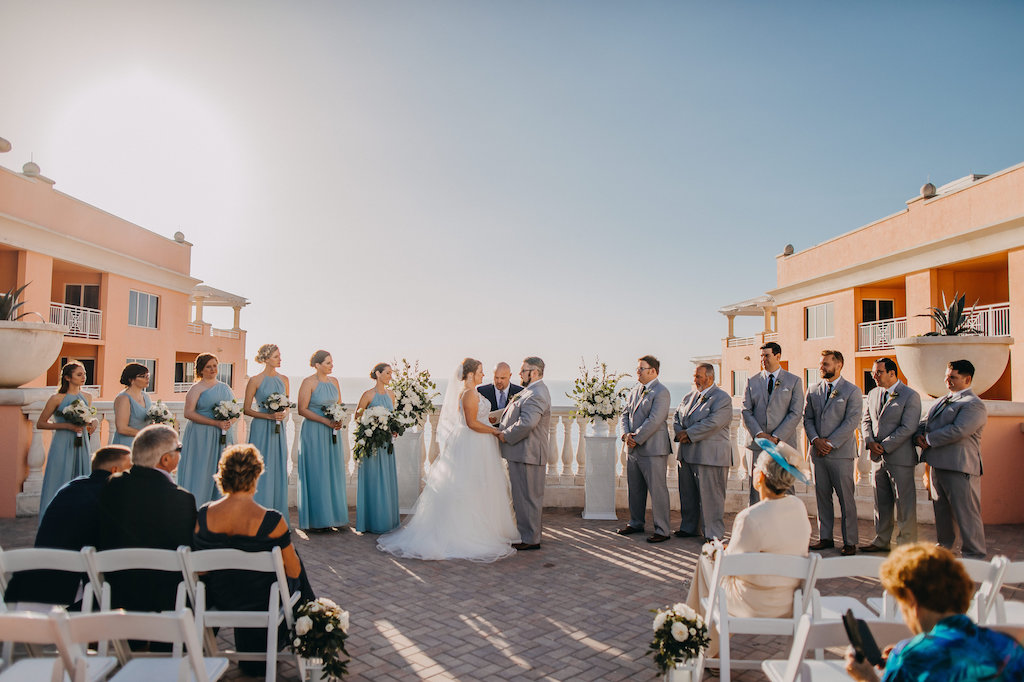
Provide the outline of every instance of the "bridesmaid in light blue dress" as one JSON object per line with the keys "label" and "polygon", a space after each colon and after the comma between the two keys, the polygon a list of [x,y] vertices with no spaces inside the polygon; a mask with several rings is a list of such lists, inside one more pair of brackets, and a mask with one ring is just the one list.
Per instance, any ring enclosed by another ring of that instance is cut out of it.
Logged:
{"label": "bridesmaid in light blue dress", "polygon": [[[94,418],[87,426],[77,426],[67,422],[60,412],[77,399],[81,399],[91,406],[92,395],[82,390],[87,378],[85,367],[80,362],[70,361],[61,369],[61,383],[59,391],[48,399],[37,421],[37,429],[56,431],[51,441],[46,461],[40,499],[39,517],[41,521],[46,508],[58,490],[70,480],[90,473],[90,436],[94,431],[99,422]],[[76,445],[76,438],[80,440],[80,444]]]}
{"label": "bridesmaid in light blue dress", "polygon": [[[360,532],[385,533],[397,527],[400,521],[398,488],[395,455],[383,446],[374,454],[360,461],[358,469],[357,508],[356,530]],[[370,377],[376,381],[376,385],[361,396],[355,415],[357,420],[367,407],[383,406],[390,410],[394,409],[395,395],[388,387],[392,378],[392,368],[387,363],[380,363],[370,372]]]}
{"label": "bridesmaid in light blue dress", "polygon": [[278,511],[288,524],[288,474],[287,470],[288,454],[286,427],[289,409],[274,413],[261,406],[272,393],[289,394],[288,379],[277,371],[281,364],[281,352],[276,344],[264,344],[259,349],[255,358],[256,362],[265,365],[264,371],[250,378],[247,384],[243,402],[245,415],[252,417],[249,432],[249,442],[258,449],[264,459],[264,471],[257,484],[254,500],[258,505]]}
{"label": "bridesmaid in light blue dress", "polygon": [[[220,497],[213,476],[216,472],[222,450],[235,443],[234,423],[238,419],[218,420],[213,416],[213,407],[220,402],[234,398],[231,388],[226,384],[217,380],[218,360],[215,355],[204,353],[196,357],[196,372],[202,379],[191,387],[186,395],[184,415],[189,422],[182,437],[182,448],[178,472],[178,485],[192,493],[198,507]],[[223,431],[227,431],[224,445],[219,442]]]}
{"label": "bridesmaid in light blue dress", "polygon": [[324,416],[322,407],[340,402],[340,387],[337,379],[329,376],[333,370],[333,361],[329,353],[319,349],[311,358],[310,364],[317,372],[304,379],[299,389],[297,409],[304,418],[301,429],[298,469],[298,500],[299,528],[318,532],[327,531],[349,524],[349,515],[347,503],[345,462],[342,440],[344,436],[339,430],[343,425]]}
{"label": "bridesmaid in light blue dress", "polygon": [[150,374],[147,367],[139,363],[128,363],[123,370],[120,382],[126,388],[114,398],[114,431],[110,440],[110,445],[123,445],[130,448],[138,431],[148,424],[146,413],[151,405],[151,400],[145,390],[150,384]]}

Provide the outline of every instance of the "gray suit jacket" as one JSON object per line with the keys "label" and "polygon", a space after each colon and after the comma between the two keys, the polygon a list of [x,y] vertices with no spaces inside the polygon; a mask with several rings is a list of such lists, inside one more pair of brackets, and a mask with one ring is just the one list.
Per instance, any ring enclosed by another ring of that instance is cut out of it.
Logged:
{"label": "gray suit jacket", "polygon": [[862,394],[856,385],[840,377],[833,384],[833,397],[827,399],[825,394],[827,383],[823,380],[808,391],[804,412],[804,426],[807,438],[809,457],[817,457],[817,452],[811,443],[817,438],[823,438],[831,443],[834,449],[826,456],[833,459],[853,459],[857,457],[857,447],[855,433],[860,422],[862,409]]}
{"label": "gray suit jacket", "polygon": [[506,440],[500,446],[502,457],[509,461],[537,465],[547,464],[547,457],[551,411],[551,400],[548,388],[542,380],[532,384],[516,395],[516,399],[508,404],[501,417],[499,427]]}
{"label": "gray suit jacket", "polygon": [[799,377],[785,370],[780,370],[777,383],[769,400],[766,380],[762,372],[749,379],[744,394],[741,416],[745,427],[752,439],[747,447],[755,453],[760,452],[761,448],[753,440],[757,433],[765,432],[796,448],[798,433],[804,401],[803,383]]}
{"label": "gray suit jacket", "polygon": [[732,401],[730,396],[718,386],[711,386],[703,398],[698,404],[699,392],[695,390],[686,396],[677,409],[674,418],[674,430],[676,435],[685,430],[691,443],[679,443],[678,458],[686,463],[713,466],[731,466],[733,462],[733,449],[730,438],[730,426],[732,419]]}
{"label": "gray suit jacket", "polygon": [[637,446],[628,452],[637,456],[664,456],[672,453],[671,442],[667,423],[671,398],[669,390],[659,381],[651,381],[645,386],[639,383],[633,388],[626,401],[625,409],[621,417],[620,422],[623,434],[633,433]]}
{"label": "gray suit jacket", "polygon": [[904,384],[900,383],[893,387],[896,393],[890,395],[885,405],[880,404],[884,388],[877,387],[869,393],[863,412],[861,427],[862,438],[865,445],[876,442],[882,445],[885,451],[881,459],[886,463],[892,465],[912,466],[917,464],[918,458],[917,450],[913,443],[913,438],[918,428],[921,415],[921,400],[919,394]]}
{"label": "gray suit jacket", "polygon": [[983,474],[980,448],[981,434],[987,420],[987,410],[983,401],[969,389],[947,405],[945,399],[937,400],[918,428],[917,435],[926,435],[930,446],[922,452],[922,459],[932,467],[962,472],[978,476]]}

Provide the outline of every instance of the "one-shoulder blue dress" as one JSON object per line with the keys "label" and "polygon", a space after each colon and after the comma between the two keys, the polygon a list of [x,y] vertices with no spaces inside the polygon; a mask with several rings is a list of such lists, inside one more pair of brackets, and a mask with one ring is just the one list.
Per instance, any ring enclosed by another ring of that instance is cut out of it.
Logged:
{"label": "one-shoulder blue dress", "polygon": [[[147,393],[143,392],[144,405],[139,405],[127,392],[123,391],[118,396],[124,395],[128,400],[130,407],[128,426],[133,429],[140,430],[149,424],[145,414],[151,405],[151,400]],[[110,440],[110,445],[123,445],[130,448],[134,440],[134,436],[125,435],[116,431],[116,424],[113,430],[113,434]]]}
{"label": "one-shoulder blue dress", "polygon": [[[227,433],[225,446],[220,446],[221,429],[216,426],[201,424],[189,421],[182,439],[182,450],[178,470],[178,484],[193,494],[197,507],[220,497],[213,477],[216,472],[222,450],[235,443],[235,424]],[[199,414],[210,419],[216,419],[213,413],[213,407],[221,401],[232,400],[234,396],[229,386],[218,381],[215,385],[203,391],[197,401],[196,410]]]}
{"label": "one-shoulder blue dress", "polygon": [[[378,449],[376,453],[360,461],[358,466],[357,511],[356,530],[360,532],[385,533],[397,527],[400,521],[398,488],[395,456],[386,446]],[[390,410],[394,409],[390,396],[385,394],[375,394],[368,407],[383,406]]]}
{"label": "one-shoulder blue dress", "polygon": [[[264,471],[258,482],[254,500],[262,506],[278,511],[287,522],[288,518],[288,453],[286,433],[287,420],[279,421],[257,418],[253,418],[250,424],[249,442],[259,450],[264,460]],[[255,394],[255,409],[262,413],[270,413],[261,404],[273,393],[285,393],[284,381],[280,377],[268,376],[263,379]],[[275,425],[279,425],[279,433],[275,433]]]}
{"label": "one-shoulder blue dress", "polygon": [[[90,473],[90,442],[88,430],[82,426],[81,445],[75,446],[76,435],[74,431],[62,429],[54,431],[46,460],[40,498],[39,519],[41,520],[46,508],[58,490],[70,480]],[[60,412],[77,399],[85,400],[83,394],[69,394],[64,396],[52,415],[52,421],[58,423],[66,423],[67,421]]]}
{"label": "one-shoulder blue dress", "polygon": [[[298,491],[297,500],[299,520],[299,527],[305,529],[344,526],[350,522],[347,503],[345,462],[340,432],[337,443],[332,443],[332,429],[322,423],[307,419],[302,422],[298,466]],[[319,382],[311,394],[308,409],[320,415],[323,406],[339,402],[338,390],[332,382]]]}

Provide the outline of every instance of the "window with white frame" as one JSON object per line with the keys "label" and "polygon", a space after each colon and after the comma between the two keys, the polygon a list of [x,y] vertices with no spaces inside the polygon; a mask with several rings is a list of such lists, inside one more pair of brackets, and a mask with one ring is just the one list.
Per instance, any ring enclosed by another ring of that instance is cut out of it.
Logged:
{"label": "window with white frame", "polygon": [[821,377],[819,368],[807,368],[805,371],[805,390],[809,391],[812,386],[820,381]]}
{"label": "window with white frame", "polygon": [[805,307],[805,339],[825,338],[834,336],[833,302],[829,302],[817,305]]}
{"label": "window with white frame", "polygon": [[748,380],[748,370],[736,370],[732,372],[732,396],[740,396],[744,395],[745,390]]}
{"label": "window with white frame", "polygon": [[218,367],[217,380],[223,382],[229,386],[233,386],[232,382],[233,380],[233,363],[218,363]]}
{"label": "window with white frame", "polygon": [[137,363],[143,365],[148,369],[150,377],[149,386],[144,390],[149,393],[153,393],[156,392],[156,370],[155,372],[156,363],[155,359],[133,358],[127,358],[125,362],[127,363]]}
{"label": "window with white frame", "polygon": [[133,290],[129,291],[129,309],[128,324],[132,326],[157,329],[159,297],[155,295]]}

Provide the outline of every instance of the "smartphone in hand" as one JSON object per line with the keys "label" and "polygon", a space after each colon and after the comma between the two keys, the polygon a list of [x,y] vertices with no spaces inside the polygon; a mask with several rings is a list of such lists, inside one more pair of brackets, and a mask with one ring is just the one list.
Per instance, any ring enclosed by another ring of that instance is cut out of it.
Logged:
{"label": "smartphone in hand", "polygon": [[864,620],[858,619],[854,616],[852,610],[847,610],[843,617],[843,622],[851,645],[855,652],[857,662],[867,660],[871,665],[880,666],[883,662],[882,655],[868,626]]}

